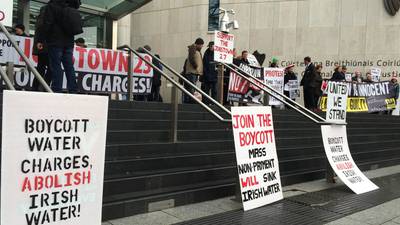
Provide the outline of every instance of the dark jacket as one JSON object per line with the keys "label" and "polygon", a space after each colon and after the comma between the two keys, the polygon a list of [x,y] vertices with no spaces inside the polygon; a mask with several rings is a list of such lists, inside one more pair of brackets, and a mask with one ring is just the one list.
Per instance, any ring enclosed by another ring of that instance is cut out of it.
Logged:
{"label": "dark jacket", "polygon": [[45,13],[45,19],[43,25],[43,27],[38,30],[40,31],[37,35],[37,42],[42,43],[47,43],[47,46],[64,48],[65,47],[74,47],[74,36],[66,34],[62,27],[62,20],[61,20],[63,13],[63,9],[68,6],[76,8],[78,6],[79,8],[79,0],[50,0],[46,8]]}
{"label": "dark jacket", "polygon": [[[289,83],[290,80],[297,80],[297,78],[296,74],[292,71],[287,71],[284,76],[284,84],[285,86],[288,82]],[[290,92],[285,90],[284,89],[284,94],[288,97],[290,97]]]}
{"label": "dark jacket", "polygon": [[[154,70],[153,79],[153,86],[161,86],[161,73],[154,69],[153,72]],[[161,70],[163,69],[162,65],[158,59],[160,58],[159,55],[154,55],[157,57],[153,58],[152,62],[155,66]]]}
{"label": "dark jacket", "polygon": [[315,81],[314,79],[315,85],[315,92],[314,92],[316,96],[321,96],[322,94],[321,85],[322,87],[323,80],[321,74],[321,72],[316,72]]}
{"label": "dark jacket", "polygon": [[214,60],[214,52],[209,49],[207,49],[204,54],[203,58],[204,72],[204,82],[213,83],[218,81],[218,72],[216,68],[216,64],[217,65]]}
{"label": "dark jacket", "polygon": [[315,67],[313,63],[310,63],[310,65],[306,67],[306,69],[304,73],[304,75],[301,81],[300,85],[304,87],[305,88],[314,88],[315,86],[315,77],[316,71]]}
{"label": "dark jacket", "polygon": [[36,26],[34,40],[33,48],[32,53],[33,55],[46,54],[48,53],[48,50],[46,41],[42,40],[41,43],[43,44],[44,48],[41,50],[38,49],[37,46],[39,35],[43,33],[42,29],[46,18],[45,19],[46,8],[47,10],[47,5],[44,6],[40,8],[40,12],[37,18],[36,22]]}
{"label": "dark jacket", "polygon": [[338,72],[334,72],[333,76],[331,77],[331,81],[344,81],[345,79],[345,75],[342,73]]}

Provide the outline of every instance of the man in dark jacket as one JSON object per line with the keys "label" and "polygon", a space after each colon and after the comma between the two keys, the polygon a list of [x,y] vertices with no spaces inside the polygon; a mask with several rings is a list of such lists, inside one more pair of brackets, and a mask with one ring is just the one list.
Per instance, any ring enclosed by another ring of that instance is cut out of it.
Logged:
{"label": "man in dark jacket", "polygon": [[[204,74],[203,77],[203,90],[206,94],[210,95],[210,90],[211,92],[211,97],[216,100],[217,100],[217,89],[218,73],[216,67],[217,64],[214,60],[214,42],[210,42],[208,45],[208,49],[205,51],[203,59]],[[205,98],[203,98],[203,102],[207,104],[211,104],[210,100]]]}
{"label": "man in dark jacket", "polygon": [[61,65],[63,65],[67,80],[67,85],[69,93],[76,93],[77,91],[76,77],[73,63],[74,35],[68,34],[63,28],[63,22],[61,18],[63,17],[64,8],[68,7],[75,8],[79,8],[80,2],[79,0],[49,0],[45,14],[45,20],[41,32],[37,35],[38,39],[37,48],[42,51],[45,42],[47,43],[49,55],[49,61],[50,69],[52,72],[52,88],[54,92],[62,92],[63,78],[63,71]]}
{"label": "man in dark jacket", "polygon": [[304,103],[306,108],[312,110],[316,110],[317,107],[314,99],[315,81],[315,74],[316,72],[314,64],[311,62],[311,58],[310,57],[306,57],[305,56],[304,61],[306,67],[303,78],[302,79],[300,85],[303,86],[304,96]]}

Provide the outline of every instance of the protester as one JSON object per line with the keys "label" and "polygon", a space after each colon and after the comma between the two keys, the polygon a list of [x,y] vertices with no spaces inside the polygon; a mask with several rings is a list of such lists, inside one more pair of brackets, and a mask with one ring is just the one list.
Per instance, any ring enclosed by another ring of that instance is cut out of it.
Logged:
{"label": "protester", "polygon": [[304,59],[304,63],[306,67],[305,70],[304,75],[301,81],[300,85],[303,86],[305,107],[310,110],[316,110],[317,107],[314,96],[315,88],[315,80],[316,72],[314,64],[311,62],[311,58],[309,57],[305,57]]}
{"label": "protester", "polygon": [[83,38],[79,38],[75,40],[75,45],[80,47],[83,48],[87,48],[87,45],[85,43],[85,39]]}
{"label": "protester", "polygon": [[278,58],[274,57],[273,57],[270,64],[270,68],[277,68],[279,67],[278,63],[279,65],[279,61]]}
{"label": "protester", "polygon": [[[184,75],[187,80],[196,85],[197,81],[198,81],[200,76],[203,76],[203,62],[202,57],[201,50],[204,44],[204,40],[200,38],[196,39],[195,43],[189,46],[188,47],[188,56],[186,61],[185,62],[185,73]],[[189,95],[184,94],[183,101],[185,103],[195,103],[195,101],[193,101]],[[185,83],[184,87],[187,90],[192,94],[194,94],[196,90],[189,85]]]}
{"label": "protester", "polygon": [[314,97],[314,101],[317,107],[316,106],[318,112],[318,104],[319,100],[323,93],[321,89],[323,81],[322,75],[321,75],[323,67],[322,65],[317,65],[316,68],[316,74],[314,82],[315,82]]}
{"label": "protester", "polygon": [[[80,0],[50,0],[45,11],[45,20],[41,32],[37,35],[38,39],[37,47],[39,50],[43,50],[45,42],[48,46],[50,71],[52,71],[52,88],[54,92],[62,92],[63,80],[63,70],[61,65],[63,65],[67,80],[68,93],[77,93],[77,87],[75,71],[73,64],[74,35],[82,32],[80,13],[76,14],[74,10],[79,8],[80,4]],[[70,22],[70,26],[66,26],[68,22]]]}
{"label": "protester", "polygon": [[345,76],[343,72],[343,67],[341,66],[337,66],[335,69],[333,74],[330,80],[333,81],[334,81],[338,82],[343,81],[345,80]]}
{"label": "protester", "polygon": [[[289,89],[287,85],[288,85],[289,81],[293,80],[297,80],[297,76],[294,72],[293,70],[295,66],[296,65],[292,64],[285,68],[284,83],[285,90],[284,91],[285,97],[286,95],[289,99],[290,97],[290,93]],[[295,99],[293,98],[291,99],[295,101]]]}
{"label": "protester", "polygon": [[353,78],[352,76],[352,81],[356,83],[361,83],[363,82],[362,75],[360,71],[355,71],[355,74]]}
{"label": "protester", "polygon": [[17,24],[16,26],[15,24],[14,31],[15,35],[19,36],[23,36],[25,37],[29,36],[25,33],[25,26],[22,24]]}
{"label": "protester", "polygon": [[399,86],[397,78],[394,77],[390,79],[392,80],[390,81],[393,86],[393,88],[391,90],[393,91],[392,96],[394,96],[394,97],[396,101],[399,97]]}
{"label": "protester", "polygon": [[[32,54],[37,56],[38,58],[37,66],[37,70],[41,76],[42,76],[46,83],[50,86],[52,78],[51,71],[49,66],[49,62],[48,47],[46,42],[42,43],[43,44],[43,48],[39,50],[37,46],[38,36],[42,31],[45,20],[45,11],[47,6],[46,5],[42,7],[41,8],[39,14],[36,21],[36,27],[33,47]],[[37,91],[44,90],[44,87],[40,84],[39,80],[35,77],[35,78],[32,85],[32,89],[33,91]]]}
{"label": "protester", "polygon": [[[134,95],[133,98],[136,101],[153,101],[152,98],[152,94],[142,93],[144,94]],[[141,47],[136,50],[139,53],[146,54],[146,50],[150,52],[152,51],[152,48],[148,45],[144,45],[146,46]],[[153,63],[151,64],[156,65],[155,59],[153,57],[152,62]],[[156,66],[160,69],[162,69],[161,65],[159,64],[160,67]],[[158,63],[160,62],[158,61],[157,61]],[[157,70],[152,70],[155,71]]]}
{"label": "protester", "polygon": [[341,72],[344,77],[346,76],[347,72],[347,67],[346,66],[342,66],[342,72]]}
{"label": "protester", "polygon": [[368,83],[374,83],[373,79],[372,81],[372,76],[370,72],[369,71],[366,75],[366,80],[363,82]]}
{"label": "protester", "polygon": [[[214,60],[214,43],[213,41],[208,43],[208,49],[205,51],[203,59],[204,71],[202,90],[208,95],[210,95],[213,99],[217,100],[217,91],[218,73],[216,65],[217,65],[215,61]],[[203,98],[203,102],[207,104],[211,104],[210,100],[206,98]]]}
{"label": "protester", "polygon": [[[162,96],[161,96],[160,92],[160,88],[162,83],[161,78],[161,73],[158,71],[154,69],[153,75],[153,79],[152,86],[151,94],[148,98],[149,101],[162,102],[163,102]],[[159,55],[157,54],[155,54],[155,58],[153,58],[152,62],[157,68],[161,70],[163,69],[162,65],[160,61],[161,59]]]}
{"label": "protester", "polygon": [[250,63],[248,59],[248,56],[249,54],[247,50],[244,50],[239,58],[239,64],[242,63],[249,65]]}

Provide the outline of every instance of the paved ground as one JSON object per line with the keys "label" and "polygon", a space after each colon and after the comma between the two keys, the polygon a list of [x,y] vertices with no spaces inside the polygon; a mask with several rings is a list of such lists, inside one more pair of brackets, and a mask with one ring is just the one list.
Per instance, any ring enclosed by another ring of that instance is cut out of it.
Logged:
{"label": "paved ground", "polygon": [[[161,211],[138,215],[131,217],[106,222],[102,225],[169,225],[217,214],[239,209],[241,208],[241,204],[234,201],[232,197],[222,199],[184,206],[168,209]],[[330,225],[359,225],[363,224],[370,225],[378,225],[382,224],[389,225],[400,225],[400,199],[396,199],[394,200],[340,219],[330,223]],[[319,191],[343,185],[341,182],[334,184],[328,184],[323,180],[316,181],[298,184],[284,187],[284,195],[286,198],[306,193]],[[397,174],[400,172],[400,165],[392,167],[383,168],[366,172],[366,174],[370,179],[374,178]]]}

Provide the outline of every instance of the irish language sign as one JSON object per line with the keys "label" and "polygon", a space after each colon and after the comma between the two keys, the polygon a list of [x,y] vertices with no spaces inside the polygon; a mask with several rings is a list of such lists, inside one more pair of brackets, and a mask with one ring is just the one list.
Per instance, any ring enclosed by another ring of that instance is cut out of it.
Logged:
{"label": "irish language sign", "polygon": [[321,126],[322,134],[325,151],[329,162],[331,166],[337,175],[351,190],[357,194],[360,194],[375,190],[379,188],[366,177],[360,170],[355,163],[352,157],[348,144],[346,126],[340,126],[334,125],[332,126]]}
{"label": "irish language sign", "polygon": [[37,93],[4,91],[3,98],[2,151],[1,174],[1,224],[18,225],[61,225],[82,224],[101,225],[101,218],[106,134],[108,101],[108,97]]}
{"label": "irish language sign", "polygon": [[345,83],[335,82],[329,82],[327,88],[327,97],[328,95],[327,104],[326,120],[330,122],[345,123],[346,121],[347,98],[348,94],[348,87]]}
{"label": "irish language sign", "polygon": [[283,199],[279,168],[279,164],[277,156],[274,129],[271,107],[232,107],[232,122],[236,153],[238,173],[239,173],[239,182],[241,189],[241,194],[244,210],[250,210]]}
{"label": "irish language sign", "polygon": [[234,52],[234,35],[225,33],[220,31],[216,31],[215,33],[214,42],[215,42],[214,49],[214,61],[219,62],[230,64],[234,63],[233,62]]}

